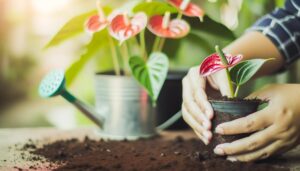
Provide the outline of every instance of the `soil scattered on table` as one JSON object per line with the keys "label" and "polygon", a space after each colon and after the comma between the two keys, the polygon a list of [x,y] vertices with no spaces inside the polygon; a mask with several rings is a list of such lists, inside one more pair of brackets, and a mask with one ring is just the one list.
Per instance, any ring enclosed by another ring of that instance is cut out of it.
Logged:
{"label": "soil scattered on table", "polygon": [[[143,170],[148,171],[172,170],[187,171],[201,170],[218,171],[248,171],[252,170],[259,171],[277,171],[289,170],[284,168],[276,167],[266,163],[243,163],[237,162],[233,163],[222,158],[217,158],[211,154],[209,149],[201,142],[197,139],[184,140],[182,137],[178,137],[172,140],[167,141],[159,137],[151,139],[134,141],[113,141],[107,142],[99,140],[100,141],[92,140],[87,137],[82,141],[77,139],[73,139],[57,141],[53,143],[45,145],[41,148],[36,147],[31,141],[23,146],[23,150],[26,150],[33,154],[40,157],[28,159],[32,161],[39,161],[41,157],[46,159],[46,161],[59,166],[53,169],[59,171],[69,171],[85,170],[83,171],[98,170],[102,171],[111,170],[122,170],[139,171]],[[32,166],[30,170],[39,170],[38,166]]]}

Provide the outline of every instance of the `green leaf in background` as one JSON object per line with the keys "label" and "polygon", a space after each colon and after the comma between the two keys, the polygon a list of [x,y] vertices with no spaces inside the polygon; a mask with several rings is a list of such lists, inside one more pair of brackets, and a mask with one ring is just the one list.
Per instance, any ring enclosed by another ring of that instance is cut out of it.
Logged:
{"label": "green leaf in background", "polygon": [[231,68],[230,73],[231,78],[234,83],[238,86],[245,84],[246,82],[250,80],[261,67],[266,61],[271,60],[269,59],[254,59],[250,60],[246,60],[239,63],[233,67]]}
{"label": "green leaf in background", "polygon": [[[88,12],[75,17],[70,20],[59,30],[57,34],[55,34],[53,38],[50,41],[45,47],[45,49],[55,46],[56,46],[73,37],[79,34],[84,32],[84,24],[89,16],[96,14],[98,12],[95,10]],[[111,11],[111,8],[107,7],[102,8],[107,16]]]}
{"label": "green leaf in background", "polygon": [[144,2],[146,1],[139,3],[138,5],[133,8],[133,12],[144,12],[149,16],[157,15],[161,15],[168,11],[171,13],[176,13],[179,11],[174,7],[165,2],[154,1],[150,2]]}
{"label": "green leaf in background", "polygon": [[236,38],[233,32],[224,25],[220,23],[219,23],[212,19],[207,15],[205,15],[204,18],[203,22],[200,22],[198,17],[183,17],[184,19],[185,20],[190,24],[192,31],[199,31],[214,35],[215,36],[219,37],[220,39],[224,39],[232,41]]}
{"label": "green leaf in background", "polygon": [[72,84],[72,83],[80,72],[89,61],[98,54],[99,54],[103,47],[108,46],[108,32],[105,30],[102,31],[94,34],[90,42],[86,45],[85,49],[86,49],[85,53],[81,55],[80,59],[76,61],[67,69],[66,74],[66,85],[68,86]]}
{"label": "green leaf in background", "polygon": [[153,104],[155,104],[161,89],[163,85],[167,75],[168,67],[169,63],[168,58],[165,54],[158,52],[156,52],[151,54],[147,62],[147,63],[140,57],[131,57],[129,61],[129,65],[131,69],[132,73],[134,77],[147,91],[149,95],[152,99]]}

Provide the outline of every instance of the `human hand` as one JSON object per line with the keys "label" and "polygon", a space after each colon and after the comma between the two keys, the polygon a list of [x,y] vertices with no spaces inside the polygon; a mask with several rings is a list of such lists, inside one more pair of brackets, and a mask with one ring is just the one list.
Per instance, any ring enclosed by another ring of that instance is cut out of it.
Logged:
{"label": "human hand", "polygon": [[228,95],[230,91],[228,85],[229,84],[223,84],[227,82],[226,77],[226,73],[222,71],[216,73],[204,78],[204,77],[200,76],[199,71],[199,67],[194,67],[189,70],[188,74],[184,77],[183,81],[183,97],[182,112],[184,120],[188,123],[200,139],[207,145],[212,138],[211,127],[211,121],[210,121],[213,117],[213,110],[210,103],[208,101],[205,89],[207,83],[213,88],[220,91],[222,95]]}
{"label": "human hand", "polygon": [[260,159],[264,159],[272,155],[286,152],[298,144],[300,135],[299,133],[300,129],[300,103],[298,99],[300,96],[300,84],[284,84],[280,85],[274,85],[268,86],[250,95],[248,98],[256,98],[269,100],[269,103],[267,107],[259,111],[239,119],[218,125],[215,132],[222,135],[230,135],[256,132],[248,137],[228,143],[217,145],[214,151],[219,155],[228,155],[227,159],[233,161],[251,161]]}

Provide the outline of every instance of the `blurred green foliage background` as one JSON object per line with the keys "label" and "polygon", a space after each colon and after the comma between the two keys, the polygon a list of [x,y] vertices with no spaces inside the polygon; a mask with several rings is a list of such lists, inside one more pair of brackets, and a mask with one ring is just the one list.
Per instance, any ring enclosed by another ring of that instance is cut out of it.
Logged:
{"label": "blurred green foliage background", "polygon": [[[95,0],[86,1],[82,0],[62,0],[58,1],[44,0],[0,0],[0,98],[0,127],[23,127],[46,126],[54,126],[62,128],[70,128],[84,124],[89,124],[90,122],[70,105],[60,98],[45,100],[38,97],[36,90],[41,77],[47,72],[53,68],[61,68],[68,69],[75,62],[81,59],[82,56],[87,55],[85,46],[92,38],[86,34],[79,35],[59,46],[45,51],[43,48],[46,44],[63,25],[74,16],[93,10],[95,6]],[[278,7],[283,6],[285,0],[194,0],[194,2],[199,4],[205,11],[212,20],[207,19],[204,23],[198,24],[194,21],[190,21],[194,28],[194,31],[182,40],[168,41],[165,48],[171,60],[171,69],[187,70],[191,66],[198,65],[202,59],[214,51],[214,45],[217,44],[224,46],[233,41],[235,37],[238,37],[260,17]],[[76,95],[92,104],[94,96],[93,81],[93,76],[96,71],[101,71],[111,69],[112,62],[109,56],[109,49],[104,49],[91,54],[98,56],[87,63],[83,70],[69,87]],[[243,89],[244,95],[266,84],[274,82],[299,82],[300,78],[299,66],[299,62],[291,66],[289,70],[276,76],[262,78],[257,81],[253,82]],[[127,1],[113,0],[102,2],[117,7],[125,3]],[[215,27],[216,22],[224,26]],[[227,30],[224,34],[223,30]]]}

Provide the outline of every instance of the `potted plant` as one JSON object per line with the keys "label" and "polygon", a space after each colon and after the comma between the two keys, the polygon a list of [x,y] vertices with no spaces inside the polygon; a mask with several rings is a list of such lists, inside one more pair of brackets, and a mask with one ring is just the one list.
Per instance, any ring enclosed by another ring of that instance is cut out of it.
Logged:
{"label": "potted plant", "polygon": [[[101,5],[99,0],[96,5],[97,9],[87,13],[78,16],[70,20],[53,38],[47,45],[46,48],[55,46],[67,40],[84,31],[88,32],[91,36],[91,40],[86,47],[86,51],[79,60],[72,64],[66,73],[66,79],[67,87],[72,82],[79,72],[90,59],[98,56],[99,49],[103,49],[108,47],[110,53],[102,53],[103,59],[107,56],[111,56],[114,70],[112,71],[97,73],[95,77],[96,101],[96,110],[103,118],[107,118],[104,127],[108,129],[103,132],[110,135],[132,135],[137,136],[144,135],[148,136],[155,133],[154,126],[155,122],[154,113],[157,100],[161,89],[167,76],[169,61],[168,56],[162,52],[167,39],[180,39],[185,37],[189,33],[191,28],[189,23],[184,20],[192,21],[192,28],[195,24],[195,20],[182,17],[186,16],[196,18],[198,23],[204,19],[218,26],[218,24],[204,15],[203,11],[196,5],[187,0],[169,0],[167,1],[140,1],[130,7],[112,10],[110,7]],[[155,36],[153,42],[146,36],[150,33]],[[139,122],[128,124],[129,120]],[[180,78],[178,82],[180,85]]]}
{"label": "potted plant", "polygon": [[[227,82],[223,84],[228,84],[231,93],[227,96],[213,99],[209,99],[212,106],[215,114],[212,123],[212,130],[216,129],[216,126],[224,122],[226,122],[242,117],[246,116],[257,111],[259,106],[263,103],[265,103],[264,99],[244,99],[238,97],[240,87],[249,81],[262,66],[266,62],[271,59],[257,59],[247,60],[241,61],[243,57],[242,55],[238,55],[234,56],[230,54],[225,54],[217,45],[215,48],[217,53],[211,55],[204,59],[200,66],[200,75],[204,77],[219,71],[225,70],[227,78]],[[238,135],[223,136],[218,134],[214,134],[213,139],[208,147],[213,149],[216,145],[221,144],[227,142],[231,142],[246,136],[246,134]]]}

